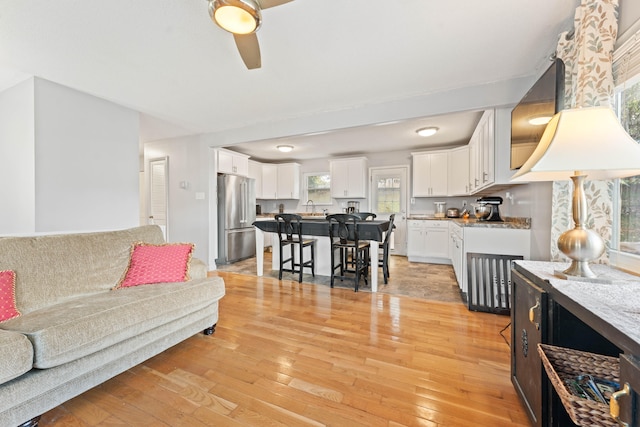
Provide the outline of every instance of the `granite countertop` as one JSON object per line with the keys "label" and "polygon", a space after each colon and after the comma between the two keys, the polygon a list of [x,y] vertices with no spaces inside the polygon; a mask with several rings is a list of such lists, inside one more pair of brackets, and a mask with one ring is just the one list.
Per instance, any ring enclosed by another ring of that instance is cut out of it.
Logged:
{"label": "granite countertop", "polygon": [[613,283],[595,283],[586,281],[566,280],[554,275],[555,270],[561,271],[570,266],[568,262],[515,261],[516,263],[549,283],[555,290],[591,312],[602,320],[621,332],[640,345],[640,277],[600,264],[590,264],[591,268],[599,277],[609,279]]}
{"label": "granite countertop", "polygon": [[466,219],[460,218],[438,218],[428,215],[411,215],[407,218],[410,220],[431,220],[452,221],[463,227],[501,228],[504,229],[531,229],[531,218],[515,217],[503,217],[504,222],[486,221],[480,221],[471,217]]}

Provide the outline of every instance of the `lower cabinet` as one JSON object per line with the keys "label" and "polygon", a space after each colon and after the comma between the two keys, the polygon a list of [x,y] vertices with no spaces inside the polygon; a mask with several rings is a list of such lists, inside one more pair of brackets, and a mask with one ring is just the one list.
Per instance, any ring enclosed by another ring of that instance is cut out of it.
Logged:
{"label": "lower cabinet", "polygon": [[524,405],[525,410],[533,426],[543,427],[543,405],[547,389],[543,387],[543,372],[542,363],[537,351],[537,345],[548,341],[546,330],[548,324],[541,320],[548,317],[547,293],[514,271],[512,275],[513,286],[512,293],[513,304],[512,311],[511,340],[511,376],[512,382]]}
{"label": "lower cabinet", "polygon": [[[573,408],[581,405],[568,401],[567,394],[573,401],[582,399],[570,394],[566,387],[559,393],[556,387],[563,387],[562,377],[597,373],[591,371],[608,372],[619,371],[619,379],[621,386],[628,382],[630,394],[620,397],[620,425],[640,427],[639,393],[640,389],[640,341],[637,336],[629,336],[624,322],[636,325],[635,317],[625,317],[624,312],[597,309],[600,304],[615,306],[624,304],[614,301],[605,284],[596,291],[602,294],[602,298],[583,299],[585,281],[570,294],[566,287],[567,281],[562,282],[561,291],[550,281],[549,269],[543,265],[551,263],[517,261],[512,271],[511,348],[511,380],[533,426],[567,427],[576,425],[570,415],[571,411],[582,426],[607,426],[618,425],[609,414],[608,404],[598,404],[598,410],[590,410],[588,418],[574,409],[568,412],[564,403]],[[554,362],[545,367],[538,349],[538,344],[546,344],[544,350],[546,360],[562,359],[554,371]],[[601,358],[606,355],[616,364],[603,370],[604,363],[599,361],[590,367],[589,358]],[[558,354],[572,354],[563,360]],[[557,353],[547,358],[548,351]],[[549,377],[556,377],[561,380],[552,381]],[[536,264],[544,266],[534,268]]]}
{"label": "lower cabinet", "polygon": [[409,220],[407,223],[408,236],[407,257],[410,262],[425,262],[447,264],[451,263],[449,255],[449,225],[447,220]]}

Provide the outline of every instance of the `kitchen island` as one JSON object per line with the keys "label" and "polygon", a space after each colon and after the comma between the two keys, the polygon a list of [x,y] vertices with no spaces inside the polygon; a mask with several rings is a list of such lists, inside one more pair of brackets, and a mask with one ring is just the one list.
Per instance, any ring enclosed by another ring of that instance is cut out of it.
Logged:
{"label": "kitchen island", "polygon": [[[315,261],[315,275],[331,276],[330,254],[331,250],[328,223],[324,217],[319,218],[307,218],[301,220],[302,234],[306,237],[312,237],[316,239]],[[359,240],[368,240],[371,245],[370,252],[372,257],[371,264],[371,292],[377,292],[378,276],[377,256],[379,249],[379,245],[389,227],[389,220],[369,220],[358,222]],[[277,240],[277,222],[273,219],[266,219],[253,222],[256,229],[256,259],[258,276],[264,276],[264,233],[274,233],[273,246],[272,269],[278,271],[280,255]]]}

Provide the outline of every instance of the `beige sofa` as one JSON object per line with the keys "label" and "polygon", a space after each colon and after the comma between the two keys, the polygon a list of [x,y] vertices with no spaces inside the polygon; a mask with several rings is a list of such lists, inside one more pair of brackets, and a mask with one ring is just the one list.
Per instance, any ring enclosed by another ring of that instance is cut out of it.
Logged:
{"label": "beige sofa", "polygon": [[25,237],[0,237],[0,270],[15,270],[15,301],[21,316],[0,323],[0,426],[16,426],[26,423],[47,411],[201,331],[211,334],[218,319],[218,303],[225,291],[222,278],[208,277],[206,265],[193,257],[189,263],[190,281],[174,283],[161,283],[117,289],[113,289],[128,268],[132,243],[163,244],[163,234],[158,226],[144,226],[131,229],[106,232]]}

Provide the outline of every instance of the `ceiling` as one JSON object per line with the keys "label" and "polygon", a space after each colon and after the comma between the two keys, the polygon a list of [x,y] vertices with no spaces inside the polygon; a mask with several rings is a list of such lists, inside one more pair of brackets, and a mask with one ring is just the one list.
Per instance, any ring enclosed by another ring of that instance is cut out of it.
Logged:
{"label": "ceiling", "polygon": [[[402,0],[298,0],[263,11],[263,23],[258,32],[262,55],[262,68],[248,71],[241,61],[231,35],[218,28],[208,16],[206,0],[112,0],[104,2],[73,0],[6,0],[0,9],[0,90],[34,75],[111,101],[141,112],[141,138],[143,142],[204,133],[214,145],[230,146],[265,161],[279,158],[273,146],[285,143],[296,147],[289,157],[299,159],[370,152],[458,145],[466,143],[483,109],[498,99],[516,102],[547,67],[559,33],[570,28],[578,0],[468,0],[446,1]],[[427,140],[416,137],[415,129],[425,126],[439,126],[440,132]]]}

